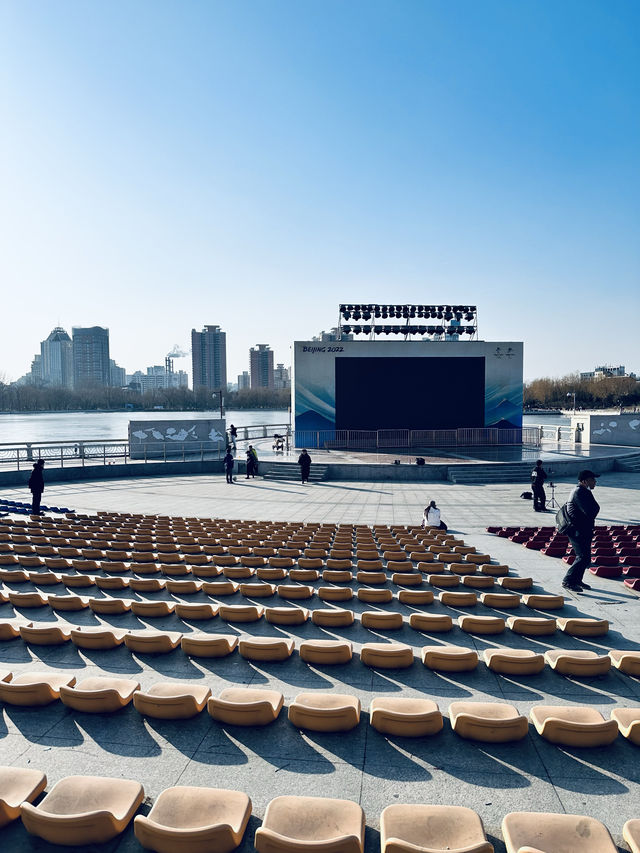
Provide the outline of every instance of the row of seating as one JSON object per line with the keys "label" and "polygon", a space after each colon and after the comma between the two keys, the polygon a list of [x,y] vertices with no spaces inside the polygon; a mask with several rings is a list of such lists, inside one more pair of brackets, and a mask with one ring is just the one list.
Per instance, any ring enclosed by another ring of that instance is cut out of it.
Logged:
{"label": "row of seating", "polygon": [[[0,826],[20,817],[28,832],[49,842],[77,846],[105,843],[119,836],[133,819],[135,837],[145,849],[166,853],[179,849],[185,853],[202,853],[206,850],[230,853],[242,843],[252,812],[251,799],[241,791],[200,787],[175,786],[162,791],[147,816],[136,813],[144,799],[144,787],[135,780],[88,776],[73,776],[60,779],[37,805],[32,804],[47,787],[47,776],[37,769],[5,767],[0,768]],[[365,817],[362,807],[350,800],[296,796],[280,796],[270,800],[254,840],[257,853],[289,853],[293,850],[320,853],[364,853]],[[380,844],[382,853],[441,853],[455,850],[461,853],[494,853],[479,815],[468,807],[425,804],[392,804],[380,814]],[[507,853],[578,851],[582,853],[618,853],[607,827],[591,817],[561,814],[516,812],[506,815],[501,825]],[[632,819],[623,826],[623,835],[633,853],[640,853],[640,820]]]}
{"label": "row of seating", "polygon": [[[14,677],[9,672],[0,683],[0,699],[10,705],[25,706],[41,706],[59,699],[68,707],[85,713],[111,713],[122,709],[132,702],[137,711],[147,716],[162,719],[190,719],[201,713],[205,707],[214,719],[230,725],[263,726],[277,720],[284,703],[284,696],[280,691],[243,687],[226,688],[215,698],[208,686],[199,682],[158,682],[144,692],[134,679],[95,676],[78,681],[70,674],[26,672]],[[640,745],[640,708],[613,708],[609,722],[596,709],[583,706],[534,706],[530,712],[531,721],[540,735],[551,742],[562,745],[591,747],[610,744],[619,733],[633,744]],[[521,740],[529,731],[528,720],[510,704],[491,702],[455,701],[448,706],[451,729],[466,739],[489,742],[507,742]],[[373,699],[369,710],[371,726],[382,733],[410,737],[434,735],[443,729],[443,717],[436,703],[430,699],[381,696]],[[334,693],[307,692],[298,695],[288,707],[288,720],[298,728],[324,732],[346,732],[360,724],[361,704],[357,696]],[[427,649],[423,651],[423,660],[440,653]],[[240,640],[241,654],[243,642],[251,648],[251,640]]]}
{"label": "row of seating", "polygon": [[[291,657],[296,646],[294,639],[287,637],[242,636],[201,632],[157,631],[150,629],[127,630],[103,626],[74,626],[61,623],[39,625],[4,622],[0,626],[2,640],[20,637],[28,644],[53,646],[70,642],[79,648],[94,650],[114,649],[123,644],[134,653],[153,654],[169,653],[180,646],[187,655],[195,657],[226,657],[237,648],[245,659],[260,661],[281,661]],[[497,647],[484,649],[482,658],[489,669],[505,675],[532,675],[541,672],[547,664],[559,674],[581,677],[589,677],[606,674],[612,666],[627,675],[640,676],[640,651],[624,649],[610,650],[604,655],[588,649],[548,649],[545,653],[519,648]],[[421,647],[421,655],[424,665],[435,671],[452,672],[472,671],[477,667],[480,659],[477,651],[463,646],[445,644]],[[414,664],[414,648],[408,644],[386,641],[362,643],[360,654],[361,663],[377,668],[407,668]],[[324,665],[349,663],[353,655],[353,643],[343,638],[302,640],[299,645],[300,658],[308,663]],[[332,627],[326,623],[322,627]]]}

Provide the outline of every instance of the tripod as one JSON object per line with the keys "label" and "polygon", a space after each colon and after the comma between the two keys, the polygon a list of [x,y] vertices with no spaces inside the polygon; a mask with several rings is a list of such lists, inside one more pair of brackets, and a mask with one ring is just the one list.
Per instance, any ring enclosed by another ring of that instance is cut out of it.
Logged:
{"label": "tripod", "polygon": [[549,486],[551,489],[551,497],[550,501],[548,501],[546,505],[548,509],[555,509],[559,508],[559,504],[555,498],[555,490],[556,486],[553,482],[549,482]]}

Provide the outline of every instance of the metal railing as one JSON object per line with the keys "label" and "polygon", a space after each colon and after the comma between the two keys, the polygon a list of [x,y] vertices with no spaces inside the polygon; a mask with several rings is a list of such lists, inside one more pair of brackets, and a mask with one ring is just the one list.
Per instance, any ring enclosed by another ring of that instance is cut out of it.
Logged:
{"label": "metal railing", "polygon": [[322,449],[335,449],[358,450],[374,452],[386,449],[449,447],[498,446],[524,444],[530,446],[539,446],[540,433],[537,427],[524,427],[519,429],[469,428],[442,430],[414,430],[404,429],[369,431],[339,430],[296,430],[295,435],[295,446]]}

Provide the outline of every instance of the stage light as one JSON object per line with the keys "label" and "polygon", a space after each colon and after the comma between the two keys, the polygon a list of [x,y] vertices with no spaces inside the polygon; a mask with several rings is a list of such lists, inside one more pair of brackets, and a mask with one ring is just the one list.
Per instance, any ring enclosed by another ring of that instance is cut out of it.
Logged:
{"label": "stage light", "polygon": [[452,312],[448,307],[444,314],[444,319],[448,322],[452,320],[454,316]]}
{"label": "stage light", "polygon": [[436,315],[437,319],[441,320],[442,318],[443,320],[443,314],[442,310],[438,310],[437,314]]}
{"label": "stage light", "polygon": [[419,326],[418,329],[418,333],[422,335],[423,335],[426,333],[427,327],[425,326]]}
{"label": "stage light", "polygon": [[443,326],[436,326],[435,329],[435,334],[440,335],[444,334],[444,330],[445,331]]}
{"label": "stage light", "polygon": [[465,329],[465,330],[468,335],[472,335],[474,334],[476,330],[474,326],[467,326]]}
{"label": "stage light", "polygon": [[465,315],[464,319],[468,322],[473,320],[474,319],[473,315],[469,310]]}
{"label": "stage light", "polygon": [[371,326],[370,325],[366,325],[362,327],[362,330],[364,334],[370,334],[371,330]]}
{"label": "stage light", "polygon": [[374,314],[375,318],[380,318],[381,314],[380,308],[379,306],[375,306],[375,309]]}
{"label": "stage light", "polygon": [[371,314],[369,310],[364,310],[362,315],[364,320],[367,321],[371,319]]}
{"label": "stage light", "polygon": [[342,332],[346,334],[350,334],[351,332],[351,326],[347,325],[344,325],[342,328]]}
{"label": "stage light", "polygon": [[458,322],[460,322],[462,319],[463,315],[460,311],[456,311],[455,313],[455,317]]}
{"label": "stage light", "polygon": [[355,310],[353,314],[353,319],[357,321],[360,321],[362,316],[359,310]]}
{"label": "stage light", "polygon": [[342,316],[345,320],[349,320],[351,316],[351,314],[349,311],[345,310],[342,312]]}
{"label": "stage light", "polygon": [[362,330],[361,327],[357,326],[356,326],[354,327],[353,328],[353,333],[357,335],[359,335],[360,334]]}

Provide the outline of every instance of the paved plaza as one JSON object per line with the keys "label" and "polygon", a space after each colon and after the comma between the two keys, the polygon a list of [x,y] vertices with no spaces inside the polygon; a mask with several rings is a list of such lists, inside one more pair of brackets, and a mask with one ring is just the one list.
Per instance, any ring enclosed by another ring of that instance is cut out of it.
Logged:
{"label": "paved plaza", "polygon": [[[482,699],[512,703],[523,714],[540,704],[590,705],[608,717],[613,706],[640,707],[640,680],[612,670],[608,675],[588,679],[566,678],[547,668],[539,675],[523,677],[496,675],[482,663],[472,673],[438,673],[423,667],[419,656],[422,645],[457,644],[478,650],[506,644],[543,651],[550,647],[607,651],[611,648],[640,648],[638,595],[618,581],[592,578],[593,591],[568,597],[564,609],[551,615],[581,615],[610,619],[611,629],[605,638],[575,639],[558,632],[551,638],[527,638],[512,634],[494,637],[473,636],[456,627],[448,634],[424,635],[409,627],[377,634],[356,623],[339,634],[354,643],[354,660],[344,666],[316,667],[303,662],[296,653],[285,662],[261,664],[245,660],[236,653],[225,659],[190,659],[180,649],[162,656],[135,655],[125,648],[90,652],[67,643],[59,647],[27,647],[20,639],[0,644],[0,671],[63,670],[81,677],[110,673],[138,679],[144,689],[160,680],[196,679],[209,685],[215,695],[233,683],[281,690],[286,705],[301,691],[316,690],[355,694],[364,709],[359,727],[342,735],[298,731],[287,720],[286,707],[273,725],[258,729],[222,726],[205,712],[194,719],[176,722],[143,718],[132,706],[112,716],[81,714],[57,702],[36,710],[5,706],[0,723],[0,763],[44,770],[51,785],[60,778],[77,773],[135,778],[145,786],[145,812],[163,789],[179,783],[245,790],[253,800],[253,813],[242,849],[248,851],[269,800],[282,793],[348,798],[360,803],[367,817],[367,852],[379,850],[379,813],[393,802],[463,804],[478,811],[497,853],[504,851],[499,823],[510,810],[550,811],[589,815],[604,822],[623,851],[621,832],[626,819],[640,817],[640,752],[621,737],[607,748],[575,749],[554,746],[531,730],[522,742],[498,744],[472,742],[456,736],[447,723],[439,735],[422,738],[385,737],[369,726],[367,708],[377,695],[429,696],[445,714],[451,700]],[[444,482],[429,484],[326,482],[315,484],[241,479],[231,486],[218,474],[47,485],[44,500],[89,514],[100,510],[167,515],[314,522],[419,524],[427,501],[435,498],[451,530],[519,575],[534,577],[536,591],[559,593],[566,564],[485,532],[488,525],[553,524],[553,514],[534,514],[531,502],[520,499],[521,485],[460,486]],[[600,477],[595,495],[602,507],[599,524],[640,523],[640,475],[611,472]],[[413,646],[417,660],[406,670],[373,670],[361,664],[357,652],[363,642],[393,639]],[[19,821],[0,832],[1,849],[12,851],[63,850],[28,836]],[[261,621],[250,627],[253,634],[326,639],[328,632],[310,623],[289,630]],[[186,623],[173,616],[147,622],[153,628],[241,633],[230,624]],[[140,851],[131,826],[120,839],[94,850]],[[71,624],[98,624],[97,615],[88,610],[68,614]],[[131,613],[104,620],[120,627],[146,627]],[[573,482],[560,481],[555,495],[561,503],[567,499]],[[5,488],[0,497],[28,500],[25,489]],[[49,608],[22,613],[30,619],[52,620]],[[13,616],[11,605],[0,605],[0,619]],[[435,601],[428,612],[452,612]],[[372,609],[354,598],[354,611]],[[201,591],[188,601],[207,600]],[[241,603],[239,593],[224,601]],[[395,603],[407,616],[411,607]],[[469,612],[488,613],[481,605]],[[532,613],[521,605],[516,614]]]}

